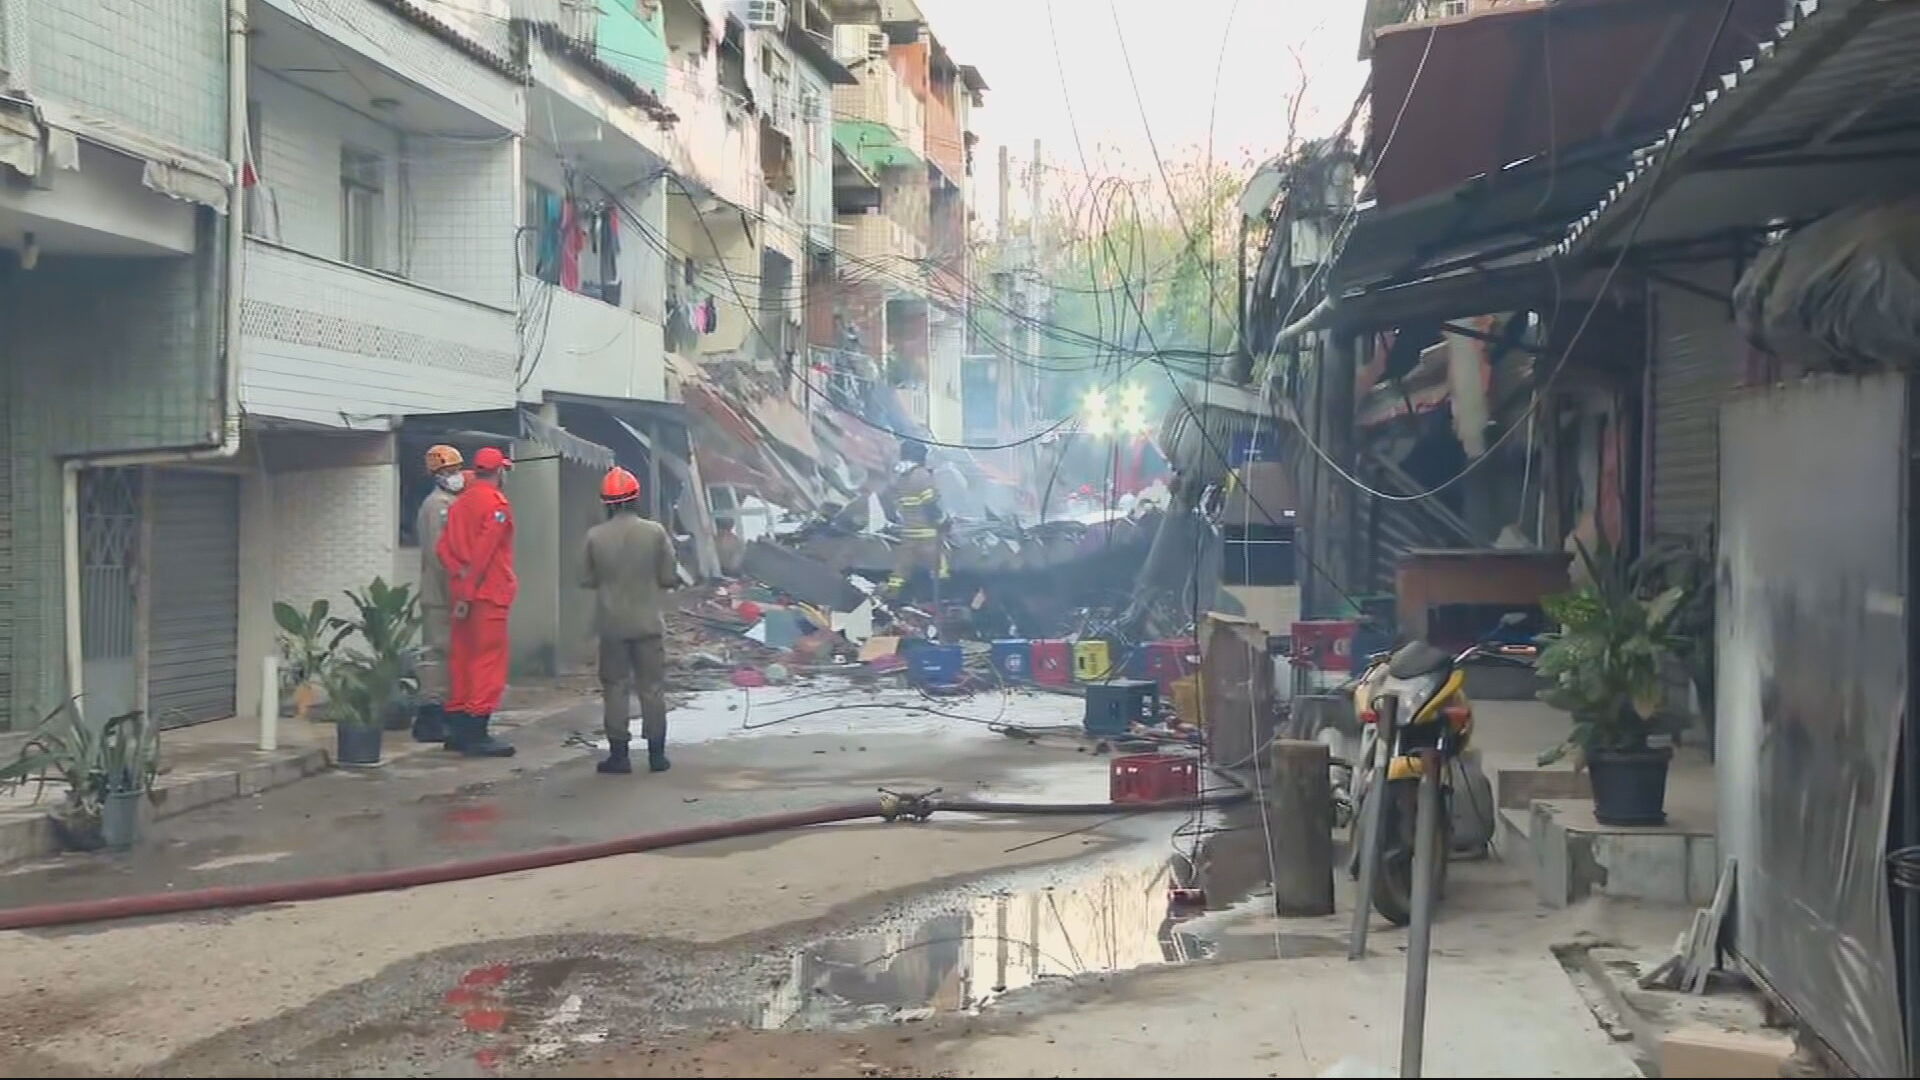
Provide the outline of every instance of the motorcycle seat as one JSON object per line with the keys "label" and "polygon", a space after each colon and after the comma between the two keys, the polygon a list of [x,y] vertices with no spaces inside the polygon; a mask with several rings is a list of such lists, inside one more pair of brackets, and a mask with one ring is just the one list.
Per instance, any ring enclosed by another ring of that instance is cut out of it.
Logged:
{"label": "motorcycle seat", "polygon": [[1441,671],[1450,666],[1454,659],[1452,655],[1424,641],[1415,641],[1401,648],[1390,660],[1388,670],[1390,676],[1400,679],[1411,679]]}

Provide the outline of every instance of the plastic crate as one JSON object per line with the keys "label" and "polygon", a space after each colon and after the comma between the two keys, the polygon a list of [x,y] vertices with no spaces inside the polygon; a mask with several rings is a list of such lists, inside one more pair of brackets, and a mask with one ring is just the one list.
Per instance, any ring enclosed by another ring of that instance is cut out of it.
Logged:
{"label": "plastic crate", "polygon": [[957,684],[963,669],[964,657],[961,647],[957,645],[924,645],[910,651],[907,660],[910,680],[920,685],[931,687],[945,687]]}
{"label": "plastic crate", "polygon": [[1199,792],[1199,761],[1193,756],[1155,753],[1121,756],[1110,761],[1110,801],[1117,804],[1151,803],[1196,797]]}
{"label": "plastic crate", "polygon": [[1168,639],[1146,643],[1138,652],[1136,676],[1158,682],[1163,695],[1172,695],[1175,681],[1195,674],[1198,669],[1198,642],[1193,639]]}
{"label": "plastic crate", "polygon": [[1155,721],[1159,702],[1157,684],[1142,680],[1114,680],[1106,682],[1088,684],[1085,689],[1084,729],[1090,735],[1101,737],[1123,736],[1129,733],[1134,723],[1151,724]]}
{"label": "plastic crate", "polygon": [[1024,639],[999,639],[991,643],[989,656],[991,664],[1004,680],[1011,682],[1026,682],[1033,678],[1032,650],[1029,642]]}
{"label": "plastic crate", "polygon": [[1175,714],[1181,723],[1196,727],[1204,727],[1203,702],[1200,675],[1196,673],[1173,681],[1171,691]]}
{"label": "plastic crate", "polygon": [[1113,675],[1110,644],[1106,641],[1096,640],[1084,640],[1073,643],[1073,674],[1076,681],[1091,683],[1107,679]]}
{"label": "plastic crate", "polygon": [[1350,673],[1354,671],[1357,658],[1354,653],[1354,639],[1359,626],[1356,620],[1317,620],[1292,623],[1291,627],[1292,663],[1296,669],[1311,669],[1325,672]]}
{"label": "plastic crate", "polygon": [[1073,680],[1072,656],[1069,643],[1062,640],[1036,640],[1031,643],[1031,663],[1034,681],[1048,685],[1069,685]]}

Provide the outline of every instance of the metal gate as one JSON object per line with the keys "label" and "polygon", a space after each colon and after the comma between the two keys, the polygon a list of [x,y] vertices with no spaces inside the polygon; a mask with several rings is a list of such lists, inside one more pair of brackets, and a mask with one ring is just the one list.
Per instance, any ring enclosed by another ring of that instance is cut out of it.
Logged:
{"label": "metal gate", "polygon": [[136,581],[140,543],[141,473],[136,467],[84,470],[79,479],[80,616],[84,693],[81,710],[96,723],[138,707],[137,643],[138,607]]}
{"label": "metal gate", "polygon": [[160,471],[152,474],[152,576],[149,588],[148,700],[150,712],[167,728],[234,716],[237,671],[239,566],[239,486],[237,477],[187,471]]}
{"label": "metal gate", "polygon": [[1655,351],[1652,364],[1653,412],[1649,503],[1649,535],[1699,537],[1709,532],[1715,523],[1719,484],[1719,408],[1739,382],[1740,362],[1737,343],[1723,303],[1679,290],[1663,289],[1655,294]]}

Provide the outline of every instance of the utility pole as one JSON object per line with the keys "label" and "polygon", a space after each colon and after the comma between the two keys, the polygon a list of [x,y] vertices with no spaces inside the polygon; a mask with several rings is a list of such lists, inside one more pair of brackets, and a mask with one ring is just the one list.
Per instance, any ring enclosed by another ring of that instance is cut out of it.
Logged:
{"label": "utility pole", "polygon": [[1011,172],[1010,157],[1008,147],[1002,143],[998,151],[997,224],[996,239],[1004,252],[1011,238],[1009,227],[1010,218]]}

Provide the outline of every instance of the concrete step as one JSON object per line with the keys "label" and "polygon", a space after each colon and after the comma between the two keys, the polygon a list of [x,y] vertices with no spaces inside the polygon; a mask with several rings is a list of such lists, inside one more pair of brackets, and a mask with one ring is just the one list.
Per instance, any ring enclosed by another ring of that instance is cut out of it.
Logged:
{"label": "concrete step", "polygon": [[[1703,907],[1711,902],[1721,866],[1713,828],[1694,824],[1675,814],[1665,826],[1645,828],[1605,826],[1594,819],[1591,799],[1535,800],[1529,809],[1525,831],[1532,856],[1532,873],[1538,899],[1551,907],[1563,907],[1596,895],[1687,907]],[[1518,827],[1503,810],[1503,821],[1516,831]]]}

